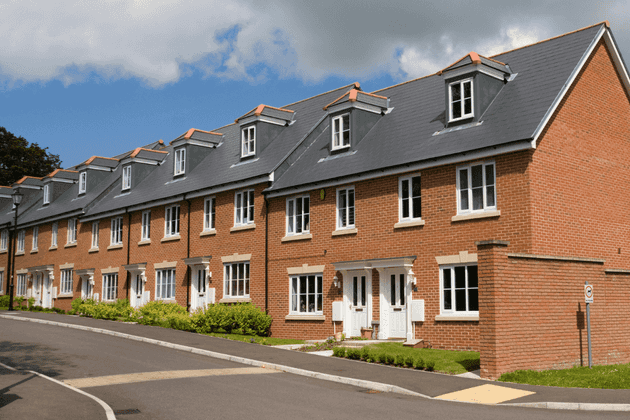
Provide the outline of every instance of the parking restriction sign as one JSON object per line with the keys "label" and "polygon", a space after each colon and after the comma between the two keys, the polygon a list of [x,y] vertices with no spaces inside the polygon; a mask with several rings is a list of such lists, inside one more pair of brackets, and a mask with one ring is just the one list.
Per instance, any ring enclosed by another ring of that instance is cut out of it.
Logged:
{"label": "parking restriction sign", "polygon": [[585,303],[593,303],[593,286],[591,285],[585,285],[584,287]]}

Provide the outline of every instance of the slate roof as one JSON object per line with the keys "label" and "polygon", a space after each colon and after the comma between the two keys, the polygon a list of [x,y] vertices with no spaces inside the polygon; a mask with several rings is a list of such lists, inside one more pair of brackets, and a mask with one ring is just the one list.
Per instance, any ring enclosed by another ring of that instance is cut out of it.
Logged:
{"label": "slate roof", "polygon": [[436,74],[377,91],[378,95],[387,96],[394,111],[383,116],[354,149],[356,153],[328,160],[329,136],[322,136],[310,144],[295,162],[267,191],[276,191],[418,162],[423,162],[454,155],[531,139],[540,123],[601,28],[600,24],[579,31],[494,56],[495,60],[508,64],[517,77],[505,85],[481,118],[484,123],[469,128],[433,135],[445,128],[444,78]]}

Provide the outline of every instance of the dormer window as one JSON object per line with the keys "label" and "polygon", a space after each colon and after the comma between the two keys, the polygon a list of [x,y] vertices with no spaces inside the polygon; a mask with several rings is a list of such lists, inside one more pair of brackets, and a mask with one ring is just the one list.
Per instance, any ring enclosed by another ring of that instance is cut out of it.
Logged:
{"label": "dormer window", "polygon": [[130,165],[123,167],[122,186],[122,190],[126,190],[130,189],[131,185],[131,165]]}
{"label": "dormer window", "polygon": [[185,148],[181,148],[175,151],[175,158],[174,175],[181,175],[185,173],[186,150]]}
{"label": "dormer window", "polygon": [[474,116],[473,101],[473,79],[466,79],[449,84],[449,113],[450,117],[449,120],[450,122],[472,117]]}
{"label": "dormer window", "polygon": [[251,156],[255,155],[255,145],[256,137],[255,126],[250,126],[242,129],[242,153],[241,157]]}
{"label": "dormer window", "polygon": [[83,194],[86,192],[87,178],[87,172],[83,171],[85,172],[81,172],[79,178],[79,194]]}
{"label": "dormer window", "polygon": [[49,190],[49,185],[44,185],[43,192],[43,204],[46,205],[50,203]]}
{"label": "dormer window", "polygon": [[348,147],[350,146],[350,114],[344,114],[333,118],[332,143],[332,150]]}

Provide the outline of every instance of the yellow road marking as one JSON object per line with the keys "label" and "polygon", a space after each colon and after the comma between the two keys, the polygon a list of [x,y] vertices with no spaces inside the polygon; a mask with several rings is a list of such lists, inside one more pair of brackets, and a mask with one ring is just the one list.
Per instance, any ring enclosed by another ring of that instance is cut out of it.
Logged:
{"label": "yellow road marking", "polygon": [[253,368],[210,369],[146,372],[85,378],[81,378],[64,380],[64,383],[77,388],[82,388],[123,384],[162,380],[210,376],[245,375],[275,373],[279,371],[265,368]]}
{"label": "yellow road marking", "polygon": [[483,404],[497,404],[506,401],[534,394],[536,393],[533,392],[487,384],[455,392],[450,393],[435,397],[437,399],[450,400],[454,401],[478,403]]}

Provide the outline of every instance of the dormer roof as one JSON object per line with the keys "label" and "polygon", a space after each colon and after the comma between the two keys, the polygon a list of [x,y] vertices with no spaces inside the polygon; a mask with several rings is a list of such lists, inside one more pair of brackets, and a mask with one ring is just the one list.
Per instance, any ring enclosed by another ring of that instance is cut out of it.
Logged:
{"label": "dormer roof", "polygon": [[387,97],[364,92],[356,88],[353,88],[345,93],[334,101],[323,107],[324,111],[334,112],[337,110],[353,107],[363,108],[373,112],[382,112],[388,109],[389,100]]}
{"label": "dormer roof", "polygon": [[169,153],[166,151],[153,150],[140,147],[131,152],[126,158],[120,160],[120,164],[124,164],[135,161],[144,161],[147,163],[156,163],[160,162],[164,160]]}
{"label": "dormer roof", "polygon": [[112,170],[118,166],[119,160],[115,158],[110,158],[97,156],[93,156],[77,166],[76,169],[79,170],[90,168],[95,169],[103,169]]}
{"label": "dormer roof", "polygon": [[222,142],[223,134],[217,132],[200,130],[198,129],[192,128],[169,143],[170,145],[176,147],[185,144],[193,144],[203,146],[215,147]]}
{"label": "dormer roof", "polygon": [[4,186],[0,186],[0,198],[8,198],[10,199],[13,192],[12,188],[10,187]]}
{"label": "dormer roof", "polygon": [[278,108],[262,104],[235,120],[235,123],[240,124],[245,124],[256,121],[261,121],[283,125],[289,125],[294,119],[295,115],[295,111],[287,109]]}
{"label": "dormer roof", "polygon": [[498,77],[499,72],[503,73],[503,77],[513,74],[510,68],[507,64],[494,59],[482,56],[475,52],[470,52],[452,64],[437,72],[438,75],[443,75],[446,79],[450,76],[454,77],[468,70],[472,71],[485,69],[492,72]]}
{"label": "dormer roof", "polygon": [[59,169],[57,169],[51,173],[47,175],[43,178],[44,181],[53,180],[70,180],[74,181],[78,180],[78,171]]}
{"label": "dormer roof", "polygon": [[40,177],[25,176],[13,184],[14,186],[29,187],[40,187],[43,185],[42,178]]}

